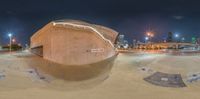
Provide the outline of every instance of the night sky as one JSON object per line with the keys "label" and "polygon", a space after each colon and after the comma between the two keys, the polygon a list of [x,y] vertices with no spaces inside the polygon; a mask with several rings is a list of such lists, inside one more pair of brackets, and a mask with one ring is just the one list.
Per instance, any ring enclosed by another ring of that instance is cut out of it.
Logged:
{"label": "night sky", "polygon": [[200,37],[200,0],[120,0],[71,0],[0,0],[0,44],[7,44],[9,40],[7,33],[12,32],[19,43],[25,44],[29,42],[30,37],[39,29],[43,27],[46,24],[54,20],[65,19],[74,19],[86,21],[92,23],[103,25],[111,28],[117,31],[121,34],[124,34],[126,38],[130,41],[133,39],[137,39],[142,41],[144,38],[145,32],[151,29],[156,33],[154,40],[157,41],[161,40],[166,37],[167,33],[171,31],[172,32],[180,34],[181,37],[185,37],[189,42],[191,39],[191,37]]}

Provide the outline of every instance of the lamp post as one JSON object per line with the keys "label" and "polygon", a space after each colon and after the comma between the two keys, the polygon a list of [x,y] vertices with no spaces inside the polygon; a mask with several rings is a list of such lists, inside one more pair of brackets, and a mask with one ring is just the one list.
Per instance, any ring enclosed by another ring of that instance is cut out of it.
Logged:
{"label": "lamp post", "polygon": [[185,42],[185,38],[183,36],[181,40],[183,42]]}
{"label": "lamp post", "polygon": [[175,37],[178,38],[180,36],[177,34],[175,34]]}
{"label": "lamp post", "polygon": [[149,39],[149,37],[145,37],[145,42],[147,43]]}
{"label": "lamp post", "polygon": [[16,40],[17,39],[12,39],[12,44],[15,44]]}
{"label": "lamp post", "polygon": [[147,32],[146,34],[149,40],[150,41],[154,36],[155,35],[151,32]]}
{"label": "lamp post", "polygon": [[175,34],[176,42],[179,42],[179,34]]}
{"label": "lamp post", "polygon": [[11,54],[12,46],[12,34],[10,33],[8,34],[10,41],[10,45],[9,48],[10,46],[9,50]]}
{"label": "lamp post", "polygon": [[152,41],[151,41],[154,36],[154,33],[150,31],[146,33],[146,38],[145,39],[149,41],[150,46],[152,47]]}

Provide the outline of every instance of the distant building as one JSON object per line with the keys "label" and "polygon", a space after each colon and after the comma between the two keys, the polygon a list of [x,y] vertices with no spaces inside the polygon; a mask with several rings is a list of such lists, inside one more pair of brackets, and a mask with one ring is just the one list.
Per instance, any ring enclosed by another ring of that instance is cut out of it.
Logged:
{"label": "distant building", "polygon": [[182,44],[184,41],[185,43],[185,38],[183,36],[181,39]]}
{"label": "distant building", "polygon": [[197,44],[200,44],[200,38],[197,38],[196,40]]}
{"label": "distant building", "polygon": [[128,41],[126,40],[124,40],[124,43],[123,48],[128,48],[129,46]]}
{"label": "distant building", "polygon": [[167,38],[166,42],[167,41],[168,42],[172,42],[173,40],[173,33],[171,32],[169,32]]}
{"label": "distant building", "polygon": [[135,39],[133,39],[133,47],[134,49],[137,45],[137,40]]}
{"label": "distant building", "polygon": [[118,40],[118,44],[123,45],[124,43],[124,37],[126,36],[122,35],[119,35]]}
{"label": "distant building", "polygon": [[[15,51],[23,49],[22,48],[22,46],[18,44],[12,44],[11,46],[11,50]],[[9,50],[10,48],[10,43],[9,45],[5,45],[1,47],[0,46],[0,50]]]}
{"label": "distant building", "polygon": [[126,37],[123,35],[119,35],[118,38],[117,43],[117,47],[120,48],[128,48],[129,47],[128,42],[128,41],[124,39]]}
{"label": "distant building", "polygon": [[196,42],[197,44],[197,41],[195,37],[192,37],[192,39],[191,43],[195,44]]}

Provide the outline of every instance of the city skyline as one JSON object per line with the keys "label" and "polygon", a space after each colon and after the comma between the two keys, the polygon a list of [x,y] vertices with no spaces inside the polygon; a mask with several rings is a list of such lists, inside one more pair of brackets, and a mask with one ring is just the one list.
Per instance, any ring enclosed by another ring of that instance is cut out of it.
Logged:
{"label": "city skyline", "polygon": [[50,1],[46,0],[38,1],[40,0],[28,1],[24,0],[16,1],[7,0],[1,2],[0,10],[1,14],[0,19],[0,43],[7,44],[8,40],[7,33],[12,33],[16,38],[18,42],[24,44],[29,43],[29,39],[32,35],[46,24],[54,20],[67,19],[72,19],[81,20],[92,23],[97,24],[103,25],[111,28],[117,31],[121,34],[124,34],[127,40],[130,42],[134,39],[140,40],[144,40],[145,33],[151,28],[155,31],[155,36],[154,40],[158,41],[166,38],[168,32],[178,33],[180,36],[185,37],[186,41],[191,41],[192,37],[200,37],[200,29],[199,8],[200,1],[192,0],[171,0],[165,1],[155,0],[147,1],[149,0],[131,1],[132,0],[118,1],[111,0],[107,1],[105,0],[97,1],[87,0],[81,3],[76,3],[80,0],[68,1],[61,0],[59,1]]}

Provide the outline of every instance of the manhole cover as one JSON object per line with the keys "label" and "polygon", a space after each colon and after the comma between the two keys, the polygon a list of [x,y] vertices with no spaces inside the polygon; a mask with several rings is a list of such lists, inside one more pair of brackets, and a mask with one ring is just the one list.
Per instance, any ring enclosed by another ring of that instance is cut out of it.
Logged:
{"label": "manhole cover", "polygon": [[196,74],[192,74],[187,77],[187,82],[191,83],[194,82],[200,81],[200,73],[194,73]]}
{"label": "manhole cover", "polygon": [[158,86],[169,87],[186,87],[185,83],[184,83],[180,74],[170,74],[158,72],[157,72],[152,75],[146,78],[144,78],[144,80],[150,83]]}

